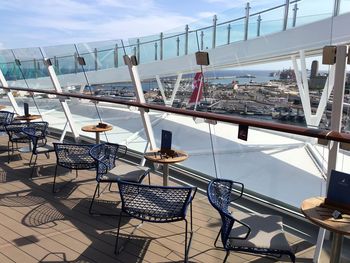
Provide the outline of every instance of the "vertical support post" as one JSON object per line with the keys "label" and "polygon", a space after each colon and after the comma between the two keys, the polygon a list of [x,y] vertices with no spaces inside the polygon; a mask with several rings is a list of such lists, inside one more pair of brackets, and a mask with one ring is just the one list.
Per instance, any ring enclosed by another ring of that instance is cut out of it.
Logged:
{"label": "vertical support post", "polygon": [[177,77],[174,88],[172,94],[169,104],[170,104],[171,107],[173,103],[177,92],[180,85],[180,82],[182,78],[182,73],[180,73]]}
{"label": "vertical support post", "polygon": [[297,16],[298,7],[297,3],[294,4],[293,13],[293,21],[292,26],[295,27],[296,26],[296,22]]}
{"label": "vertical support post", "polygon": [[[337,46],[336,57],[335,79],[334,83],[333,94],[333,98],[331,120],[331,131],[341,132],[342,117],[344,96],[345,85],[346,69],[347,46]],[[327,189],[329,182],[330,174],[332,169],[336,169],[337,160],[337,156],[339,149],[339,142],[334,141],[329,144],[329,149],[327,175]],[[325,230],[320,228],[317,242],[314,257],[314,262],[318,262],[321,254]]]}
{"label": "vertical support post", "polygon": [[[67,102],[63,99],[61,100],[60,98],[60,102],[66,118],[69,124],[71,130],[73,134],[75,141],[78,141],[79,139],[79,133],[75,126],[72,115],[68,106]],[[53,67],[49,61],[49,60],[44,58],[44,59],[46,62],[46,64],[50,78],[54,87],[56,92],[62,92],[62,89],[56,74]]]}
{"label": "vertical support post", "polygon": [[75,51],[74,56],[74,64],[75,68],[74,66],[75,70],[75,74],[77,74],[78,70],[78,63],[77,58],[77,54]]}
{"label": "vertical support post", "polygon": [[288,0],[286,0],[285,3],[284,17],[283,26],[283,30],[284,32],[287,28],[288,23],[289,9],[290,1]]}
{"label": "vertical support post", "polygon": [[188,46],[189,40],[188,42],[189,38],[189,27],[187,24],[185,27],[185,55],[189,54],[188,53]]}
{"label": "vertical support post", "polygon": [[261,21],[262,21],[260,13],[257,20],[257,34],[258,38],[260,35]]}
{"label": "vertical support post", "polygon": [[163,34],[161,31],[160,36],[160,60],[163,60]]}
{"label": "vertical support post", "polygon": [[249,1],[246,5],[245,11],[246,9],[245,20],[245,25],[244,36],[244,40],[247,40],[248,38],[248,32],[249,22],[250,6]]}
{"label": "vertical support post", "polygon": [[[125,63],[128,67],[131,80],[135,88],[136,96],[137,101],[141,103],[145,103],[145,100],[139,75],[137,65],[133,65],[129,56],[128,55],[124,55],[124,59]],[[156,148],[156,144],[155,142],[153,130],[148,113],[142,108],[139,108],[140,113],[143,124],[147,138],[147,139],[150,144],[150,149],[152,150]]]}
{"label": "vertical support post", "polygon": [[159,75],[156,75],[156,79],[158,86],[159,89],[161,93],[165,106],[167,106],[167,101],[165,93],[164,88],[160,79]]}
{"label": "vertical support post", "polygon": [[140,39],[137,39],[137,55],[136,55],[138,63],[140,63]]}
{"label": "vertical support post", "polygon": [[200,46],[201,50],[204,50],[204,33],[205,32],[201,31],[200,38]]}
{"label": "vertical support post", "polygon": [[[12,91],[8,90],[5,90],[5,91],[12,106],[16,114],[20,114],[20,110],[16,101],[13,95]],[[8,82],[6,80],[3,74],[1,68],[0,71],[0,82],[1,86],[5,88],[9,88]]]}
{"label": "vertical support post", "polygon": [[212,41],[212,48],[215,48],[216,46],[216,39],[217,23],[217,15],[214,15],[213,18],[213,26]]}
{"label": "vertical support post", "polygon": [[155,45],[155,62],[158,58],[157,56],[158,54],[158,45],[156,41],[154,47]]}
{"label": "vertical support post", "polygon": [[231,32],[231,24],[228,24],[227,31],[228,31],[227,34],[227,44],[230,44]]}
{"label": "vertical support post", "polygon": [[38,74],[37,69],[38,71],[37,66],[37,62],[35,58],[33,59],[34,73],[34,77],[37,78],[38,76]]}
{"label": "vertical support post", "polygon": [[340,7],[340,1],[342,0],[334,0],[334,5],[333,16],[337,16],[339,15]]}
{"label": "vertical support post", "polygon": [[99,70],[98,69],[98,55],[97,48],[94,48],[94,59],[95,71]]}
{"label": "vertical support post", "polygon": [[179,42],[180,44],[180,38],[178,37],[177,36],[176,43],[177,50],[176,53],[178,57],[180,52],[179,51],[180,47]]}
{"label": "vertical support post", "polygon": [[135,45],[133,48],[133,55],[136,57],[137,52],[136,47]]}
{"label": "vertical support post", "polygon": [[114,51],[114,67],[116,67],[117,69],[118,65],[118,44],[115,44]]}

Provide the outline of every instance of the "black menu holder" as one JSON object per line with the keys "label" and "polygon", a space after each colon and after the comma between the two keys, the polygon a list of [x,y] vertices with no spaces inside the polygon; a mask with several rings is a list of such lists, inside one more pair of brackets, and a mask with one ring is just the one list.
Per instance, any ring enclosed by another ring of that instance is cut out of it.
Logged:
{"label": "black menu holder", "polygon": [[329,184],[326,198],[324,204],[329,207],[337,209],[341,208],[349,211],[350,209],[350,174],[334,170],[331,171],[331,172]]}
{"label": "black menu holder", "polygon": [[170,152],[171,151],[172,137],[172,132],[166,130],[162,130],[161,142],[161,146],[160,150],[161,154],[166,154]]}
{"label": "black menu holder", "polygon": [[28,103],[24,103],[24,115],[26,116],[30,116],[29,111],[29,107]]}

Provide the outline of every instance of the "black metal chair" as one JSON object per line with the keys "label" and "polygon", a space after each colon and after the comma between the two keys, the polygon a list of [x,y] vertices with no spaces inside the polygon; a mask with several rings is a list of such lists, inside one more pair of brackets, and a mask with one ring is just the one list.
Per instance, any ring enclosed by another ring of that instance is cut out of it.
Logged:
{"label": "black metal chair", "polygon": [[[111,143],[104,143],[102,144],[98,144],[91,148],[90,152],[90,156],[95,160],[96,164],[96,179],[97,183],[92,200],[90,205],[89,212],[91,214],[95,214],[92,210],[94,201],[97,193],[97,197],[100,197],[100,183],[110,183],[109,190],[111,190],[111,184],[117,182],[121,180],[129,182],[141,183],[148,174],[149,182],[150,185],[150,168],[146,167],[127,164],[120,162],[116,163],[116,160],[120,157],[126,155],[127,151],[127,146]],[[102,215],[115,215],[113,214],[99,214]]]}
{"label": "black metal chair", "polygon": [[[115,253],[119,253],[118,246],[121,219],[124,213],[133,218],[154,223],[167,223],[185,220],[185,262],[187,262],[193,233],[192,226],[192,201],[196,193],[197,189],[196,187],[179,187],[146,185],[122,181],[118,181],[119,190],[122,203],[122,207],[119,218],[115,248]],[[189,205],[191,214],[190,219],[190,237],[188,241],[188,223],[186,216]]]}
{"label": "black metal chair", "polygon": [[[48,159],[49,157],[49,153],[54,151],[54,147],[50,145],[47,144],[46,136],[42,143],[38,142],[43,139],[40,137],[40,133],[42,133],[42,131],[37,129],[36,127],[24,127],[22,130],[24,134],[28,136],[32,143],[32,152],[30,160],[29,165],[32,169],[31,173],[30,178],[32,178],[36,165],[38,154],[45,154]],[[35,155],[34,164],[32,164],[32,160],[34,155]]]}
{"label": "black metal chair", "polygon": [[230,180],[220,179],[214,179],[209,183],[207,193],[209,201],[214,208],[218,211],[222,219],[221,234],[221,238],[223,246],[226,251],[225,263],[231,251],[239,251],[257,254],[281,256],[281,255],[285,255],[289,256],[292,262],[295,262],[295,256],[290,247],[284,233],[282,219],[280,216],[270,215],[260,215],[237,212],[229,213],[230,196],[234,182]]}
{"label": "black metal chair", "polygon": [[16,148],[18,151],[18,143],[27,143],[31,142],[27,135],[23,133],[23,128],[27,128],[29,123],[10,123],[12,124],[7,124],[4,126],[9,138],[8,143],[8,163],[10,163],[10,150],[11,152],[11,158],[14,154],[14,149],[15,151],[14,143],[16,144]]}
{"label": "black metal chair", "polygon": [[0,111],[0,132],[5,132],[5,125],[12,123],[14,117],[14,113],[12,112],[4,111]]}
{"label": "black metal chair", "polygon": [[95,145],[91,144],[81,144],[59,143],[53,143],[56,156],[56,165],[53,186],[52,190],[54,194],[56,192],[55,188],[57,173],[58,166],[60,166],[72,170],[76,170],[76,179],[78,175],[78,170],[87,170],[95,168],[96,164],[93,158],[89,154],[90,149]]}

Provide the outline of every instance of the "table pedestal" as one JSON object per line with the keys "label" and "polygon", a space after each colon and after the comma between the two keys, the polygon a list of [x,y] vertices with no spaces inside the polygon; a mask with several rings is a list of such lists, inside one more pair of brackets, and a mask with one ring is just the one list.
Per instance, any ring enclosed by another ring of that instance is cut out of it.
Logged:
{"label": "table pedestal", "polygon": [[169,165],[165,163],[163,165],[163,186],[168,186],[169,176]]}
{"label": "table pedestal", "polygon": [[331,251],[330,263],[339,263],[341,258],[341,254],[343,238],[343,235],[338,233],[333,233],[333,237]]}

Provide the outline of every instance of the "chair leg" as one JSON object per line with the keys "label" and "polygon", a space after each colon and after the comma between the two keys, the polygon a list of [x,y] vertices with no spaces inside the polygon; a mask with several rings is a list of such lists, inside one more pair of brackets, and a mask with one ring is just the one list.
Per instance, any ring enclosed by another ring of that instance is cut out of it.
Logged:
{"label": "chair leg", "polygon": [[34,172],[34,171],[36,167],[37,155],[35,157],[34,163],[32,167],[30,178],[32,179]]}
{"label": "chair leg", "polygon": [[113,182],[109,183],[109,191],[111,192],[112,183]]}
{"label": "chair leg", "polygon": [[78,170],[76,170],[76,175],[75,179],[79,178],[78,177]]}
{"label": "chair leg", "polygon": [[228,249],[226,252],[226,255],[224,259],[223,263],[225,263],[230,253],[230,252]]}
{"label": "chair leg", "polygon": [[91,214],[93,214],[92,211],[93,203],[97,192],[99,188],[99,182],[98,182],[95,189],[93,197],[91,201],[91,202],[89,210],[89,214],[93,215]]}
{"label": "chair leg", "polygon": [[58,167],[56,164],[55,171],[54,179],[52,192],[55,193],[55,187],[57,172]]}
{"label": "chair leg", "polygon": [[32,158],[33,158],[33,154],[32,152],[31,157],[29,162],[29,166],[31,166]]}
{"label": "chair leg", "polygon": [[8,141],[8,163],[10,163],[10,141]]}
{"label": "chair leg", "polygon": [[149,185],[151,185],[151,182],[150,173],[149,171],[148,176]]}
{"label": "chair leg", "polygon": [[118,245],[119,241],[119,237],[120,227],[122,216],[122,210],[119,215],[119,219],[117,233],[115,248],[114,252],[115,254],[119,254]]}
{"label": "chair leg", "polygon": [[217,246],[217,242],[220,236],[221,232],[221,228],[220,227],[220,231],[219,231],[214,243],[214,247],[219,248],[221,247]]}
{"label": "chair leg", "polygon": [[295,263],[296,262],[296,258],[294,254],[291,252],[290,252],[289,256],[292,262]]}

